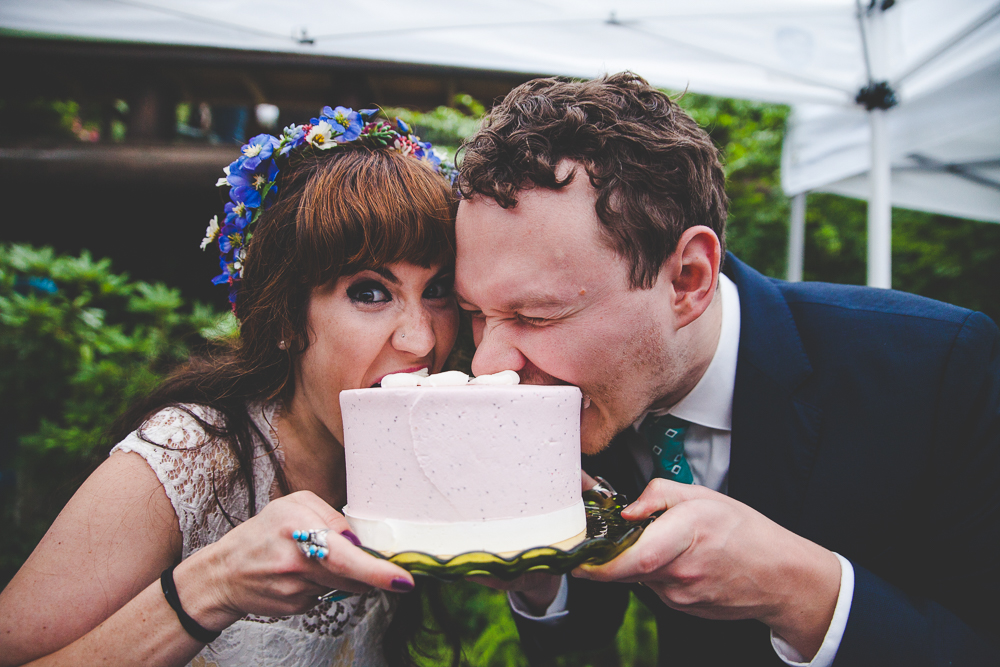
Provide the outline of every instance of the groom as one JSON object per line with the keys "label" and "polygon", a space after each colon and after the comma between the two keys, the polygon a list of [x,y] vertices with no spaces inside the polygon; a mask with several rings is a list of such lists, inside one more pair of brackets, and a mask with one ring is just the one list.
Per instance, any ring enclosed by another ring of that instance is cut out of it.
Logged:
{"label": "groom", "polygon": [[524,383],[577,384],[585,394],[582,422],[583,468],[637,501],[623,514],[634,521],[664,510],[632,547],[608,565],[579,567],[570,577],[527,576],[510,586],[523,646],[533,659],[597,646],[614,638],[632,589],[657,619],[660,665],[1000,665],[1000,336],[995,325],[981,314],[893,291],[820,284],[791,284],[764,277],[724,251],[726,208],[723,173],[712,141],[675,103],[640,78],[626,73],[580,83],[549,79],[532,81],[512,91],[465,146],[460,185],[464,197],[458,211],[456,289],[460,303],[472,315],[477,351],[472,364],[475,374],[517,369]]}

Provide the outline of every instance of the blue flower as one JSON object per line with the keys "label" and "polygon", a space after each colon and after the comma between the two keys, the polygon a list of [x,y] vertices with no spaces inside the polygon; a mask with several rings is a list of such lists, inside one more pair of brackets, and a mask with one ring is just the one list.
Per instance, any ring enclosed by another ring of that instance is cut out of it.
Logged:
{"label": "blue flower", "polygon": [[224,226],[232,225],[241,230],[245,228],[251,219],[252,211],[247,208],[245,204],[239,203],[227,203],[225,206],[226,217],[224,222]]}
{"label": "blue flower", "polygon": [[235,187],[230,190],[230,197],[234,204],[241,205],[248,209],[256,209],[260,207],[261,203],[261,193],[250,183],[248,182]]}
{"label": "blue flower", "polygon": [[[355,140],[360,136],[362,129],[362,119],[361,115],[352,109],[338,106],[332,115],[334,121],[335,127],[340,126],[341,135],[337,137],[337,141],[341,143]],[[324,111],[329,108],[327,106]]]}
{"label": "blue flower", "polygon": [[[262,201],[262,193],[268,185],[273,183],[278,173],[278,169],[273,159],[269,159],[265,162],[259,163],[255,170],[247,169],[249,162],[244,162],[241,169],[237,167],[238,161],[231,166],[230,173],[227,179],[232,188],[230,192],[230,197],[234,204],[243,204],[246,208],[253,209],[260,208]],[[275,189],[272,187],[268,194]]]}
{"label": "blue flower", "polygon": [[297,148],[305,142],[305,138],[307,131],[304,126],[294,125],[290,125],[284,129],[283,137],[280,143],[279,155],[287,156],[292,150]]}
{"label": "blue flower", "polygon": [[226,224],[221,230],[219,234],[219,248],[222,253],[226,253],[243,248],[245,238],[243,232],[244,227],[233,224]]}
{"label": "blue flower", "polygon": [[372,120],[380,111],[377,107],[373,109],[364,109],[359,112],[362,122],[366,123]]}
{"label": "blue flower", "polygon": [[412,132],[410,128],[407,123],[400,118],[396,119],[397,128],[399,132],[405,135],[410,135]]}
{"label": "blue flower", "polygon": [[257,169],[261,162],[270,159],[274,150],[279,147],[279,140],[268,134],[261,134],[252,138],[249,143],[242,147],[242,156],[237,161],[243,169],[253,171]]}
{"label": "blue flower", "polygon": [[220,268],[222,269],[222,273],[212,279],[212,283],[216,285],[222,284],[230,282],[231,277],[235,272],[231,264],[227,261],[227,257],[223,256],[220,259]]}
{"label": "blue flower", "polygon": [[430,142],[417,142],[421,148],[421,153],[420,157],[431,164],[437,169],[439,169],[442,162],[442,157],[435,150]]}

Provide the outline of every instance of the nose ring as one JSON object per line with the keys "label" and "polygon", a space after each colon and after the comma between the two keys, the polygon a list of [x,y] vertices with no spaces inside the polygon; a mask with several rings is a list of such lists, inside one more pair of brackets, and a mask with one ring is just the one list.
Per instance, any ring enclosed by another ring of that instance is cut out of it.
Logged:
{"label": "nose ring", "polygon": [[401,336],[401,338],[405,338],[405,333],[402,333]]}

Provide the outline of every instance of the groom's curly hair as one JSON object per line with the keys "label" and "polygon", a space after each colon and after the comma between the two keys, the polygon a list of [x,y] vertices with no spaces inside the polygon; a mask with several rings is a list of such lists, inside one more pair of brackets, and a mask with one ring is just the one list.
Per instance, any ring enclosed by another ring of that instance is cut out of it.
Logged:
{"label": "groom's curly hair", "polygon": [[575,172],[560,180],[556,174],[558,164],[565,159],[581,163],[597,195],[595,207],[609,246],[629,264],[632,288],[651,288],[663,263],[672,254],[683,231],[695,225],[706,225],[715,231],[723,245],[727,212],[725,177],[715,145],[705,131],[667,95],[633,73],[625,72],[583,82],[562,78],[535,79],[515,88],[488,114],[481,129],[464,143],[458,188],[463,197],[487,196],[505,208],[516,207],[519,191],[536,187],[558,190],[571,182]]}

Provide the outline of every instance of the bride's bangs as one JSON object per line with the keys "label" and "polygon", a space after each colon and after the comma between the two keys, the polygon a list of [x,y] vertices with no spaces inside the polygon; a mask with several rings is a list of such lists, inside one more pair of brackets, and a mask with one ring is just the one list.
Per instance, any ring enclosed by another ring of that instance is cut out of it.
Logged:
{"label": "bride's bangs", "polygon": [[354,150],[331,160],[314,174],[305,188],[297,216],[296,242],[301,270],[311,284],[319,285],[362,270],[402,262],[428,267],[435,263],[453,264],[455,255],[454,222],[457,202],[448,183],[427,164],[393,150]]}

